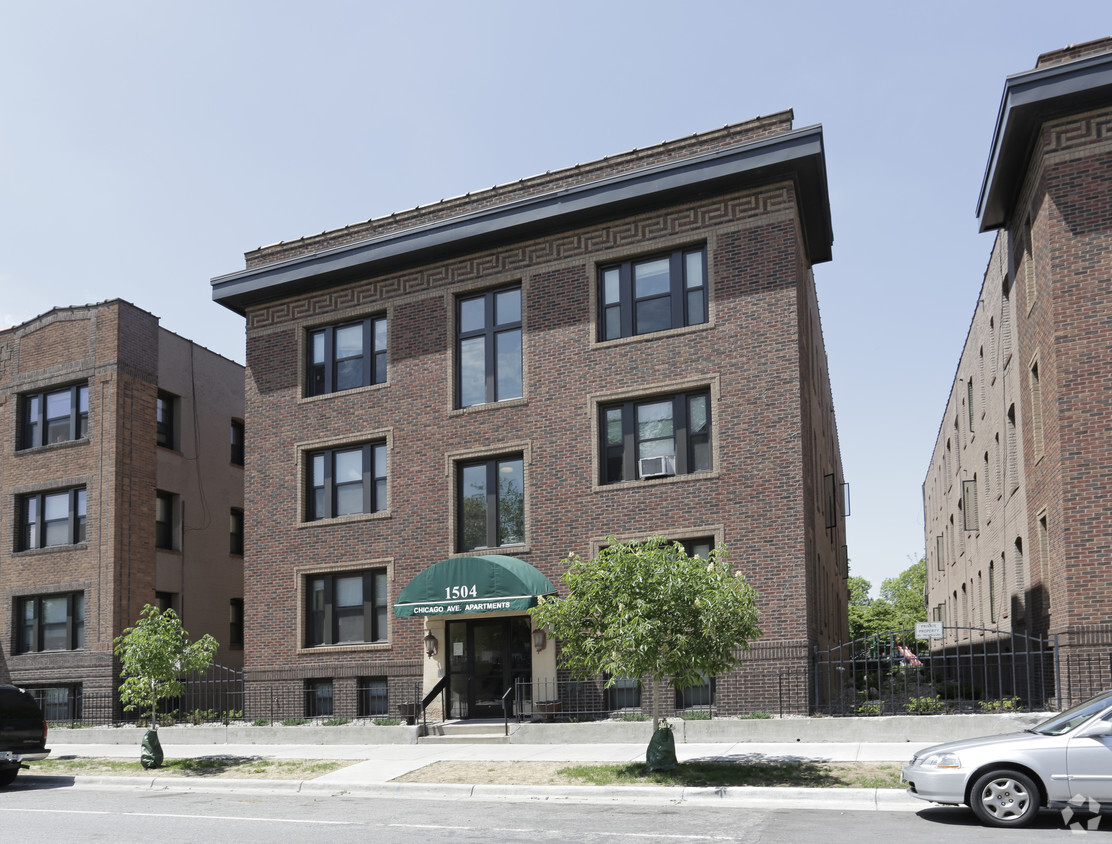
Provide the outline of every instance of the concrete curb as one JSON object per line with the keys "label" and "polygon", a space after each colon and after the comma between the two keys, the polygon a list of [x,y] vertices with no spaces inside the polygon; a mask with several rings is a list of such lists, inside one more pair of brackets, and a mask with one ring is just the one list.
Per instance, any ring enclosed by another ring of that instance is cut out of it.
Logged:
{"label": "concrete curb", "polygon": [[856,789],[751,787],[541,786],[484,785],[417,783],[372,783],[348,781],[213,779],[173,777],[51,776],[24,773],[18,781],[22,784],[97,789],[119,789],[157,791],[224,792],[250,794],[285,794],[346,795],[371,798],[420,799],[530,802],[613,803],[648,805],[706,804],[714,803],[740,807],[767,808],[821,808],[848,811],[917,811],[929,805],[897,789]]}

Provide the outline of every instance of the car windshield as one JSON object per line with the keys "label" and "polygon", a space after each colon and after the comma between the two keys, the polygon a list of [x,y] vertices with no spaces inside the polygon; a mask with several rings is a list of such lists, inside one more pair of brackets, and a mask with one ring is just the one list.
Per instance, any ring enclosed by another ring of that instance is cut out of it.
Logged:
{"label": "car windshield", "polygon": [[1107,691],[1043,722],[1033,728],[1032,732],[1043,735],[1055,736],[1063,734],[1075,728],[1095,715],[1112,706],[1112,691]]}

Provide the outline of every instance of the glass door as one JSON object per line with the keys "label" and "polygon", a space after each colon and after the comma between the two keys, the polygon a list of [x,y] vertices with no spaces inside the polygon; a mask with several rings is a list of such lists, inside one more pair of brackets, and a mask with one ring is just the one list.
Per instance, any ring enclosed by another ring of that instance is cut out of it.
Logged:
{"label": "glass door", "polygon": [[518,679],[531,680],[530,624],[528,618],[500,618],[448,622],[447,627],[450,704],[449,717],[462,719],[501,717],[503,713],[502,696]]}

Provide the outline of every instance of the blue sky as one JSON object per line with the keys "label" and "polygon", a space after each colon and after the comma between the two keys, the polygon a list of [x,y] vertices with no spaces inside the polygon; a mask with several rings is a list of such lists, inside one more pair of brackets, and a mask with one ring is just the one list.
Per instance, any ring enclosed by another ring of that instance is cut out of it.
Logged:
{"label": "blue sky", "polygon": [[1107,2],[741,2],[408,2],[119,2],[0,0],[0,329],[56,307],[122,297],[161,317],[164,326],[238,361],[243,361],[243,320],[211,302],[210,278],[242,268],[244,251],[791,107],[798,127],[823,124],[834,229],[834,260],[815,269],[852,514],[848,524],[851,570],[878,584],[923,554],[921,485],[991,248],[992,234],[978,235],[975,208],[1005,76],[1032,68],[1039,53],[1112,34]]}

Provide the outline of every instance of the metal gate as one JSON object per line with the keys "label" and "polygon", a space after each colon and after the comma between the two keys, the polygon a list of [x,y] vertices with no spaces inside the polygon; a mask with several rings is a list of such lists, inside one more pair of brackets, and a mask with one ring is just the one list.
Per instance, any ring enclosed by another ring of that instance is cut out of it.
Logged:
{"label": "metal gate", "polygon": [[979,627],[947,627],[943,639],[916,640],[913,628],[865,637],[827,650],[816,650],[814,657],[814,697],[816,713],[830,715],[886,715],[1024,711],[1044,711],[1057,708],[1055,689],[1062,687],[1053,641],[1043,638]]}

